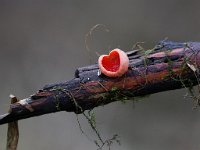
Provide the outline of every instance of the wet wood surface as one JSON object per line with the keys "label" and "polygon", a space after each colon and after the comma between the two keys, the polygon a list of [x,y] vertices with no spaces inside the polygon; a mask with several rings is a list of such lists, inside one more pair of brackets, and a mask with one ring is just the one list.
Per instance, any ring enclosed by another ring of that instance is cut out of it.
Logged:
{"label": "wet wood surface", "polygon": [[108,77],[100,73],[97,64],[79,68],[75,72],[75,77],[71,80],[64,82],[54,84],[50,84],[45,86],[33,95],[18,102],[10,105],[10,112],[0,116],[0,125],[18,120],[54,112],[63,111],[81,113],[85,110],[90,110],[96,107],[108,104],[115,101],[128,100],[134,100],[134,97],[147,95],[159,92],[194,86],[198,84],[199,69],[200,63],[200,42],[194,42],[180,43],[169,41],[160,41],[153,49],[145,50],[135,50],[127,52],[130,62],[128,72],[121,77],[113,78]]}

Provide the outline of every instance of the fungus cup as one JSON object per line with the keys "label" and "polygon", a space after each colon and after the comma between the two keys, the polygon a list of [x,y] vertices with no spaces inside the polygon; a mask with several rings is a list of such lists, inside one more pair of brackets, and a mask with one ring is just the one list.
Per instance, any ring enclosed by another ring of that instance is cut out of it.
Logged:
{"label": "fungus cup", "polygon": [[121,50],[116,48],[117,49],[112,50],[109,54],[110,55],[101,55],[98,60],[99,70],[100,68],[101,73],[102,73],[109,77],[120,77],[125,73],[128,71],[129,61],[129,59],[127,55],[124,51]]}

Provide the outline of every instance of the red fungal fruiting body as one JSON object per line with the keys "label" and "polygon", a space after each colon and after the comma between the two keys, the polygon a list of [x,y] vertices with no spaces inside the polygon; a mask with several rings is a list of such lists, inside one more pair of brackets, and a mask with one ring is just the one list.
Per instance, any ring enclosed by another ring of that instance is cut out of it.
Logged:
{"label": "red fungal fruiting body", "polygon": [[119,49],[114,49],[108,54],[110,55],[101,55],[99,58],[98,62],[100,71],[104,74],[109,77],[119,77],[123,75],[123,74],[127,72],[129,64],[129,60],[127,54],[123,51]]}

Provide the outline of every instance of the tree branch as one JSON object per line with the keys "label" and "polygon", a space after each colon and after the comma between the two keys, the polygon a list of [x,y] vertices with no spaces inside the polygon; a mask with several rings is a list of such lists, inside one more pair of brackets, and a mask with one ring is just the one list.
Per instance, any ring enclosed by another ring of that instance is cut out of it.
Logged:
{"label": "tree branch", "polygon": [[35,116],[61,111],[81,113],[85,110],[89,110],[95,107],[107,104],[115,101],[133,99],[137,96],[142,96],[159,92],[164,91],[177,89],[185,87],[191,87],[198,84],[199,69],[200,63],[200,43],[196,42],[179,43],[168,41],[162,41],[152,49],[144,51],[142,50],[136,50],[127,52],[130,62],[129,69],[127,73],[121,77],[117,78],[109,78],[102,74],[99,75],[98,65],[96,64],[89,66],[78,68],[75,73],[75,78],[69,81],[55,84],[46,85],[44,88],[28,98],[21,100],[18,102],[10,105],[11,112],[0,116],[0,124],[4,124],[10,122]]}

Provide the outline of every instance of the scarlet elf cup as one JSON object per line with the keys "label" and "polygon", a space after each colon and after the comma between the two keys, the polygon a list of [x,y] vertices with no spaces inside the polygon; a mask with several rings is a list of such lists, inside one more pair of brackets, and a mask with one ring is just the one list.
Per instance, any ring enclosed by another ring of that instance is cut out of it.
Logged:
{"label": "scarlet elf cup", "polygon": [[108,54],[110,55],[101,55],[98,60],[98,63],[100,71],[105,75],[109,77],[120,77],[125,73],[128,71],[129,61],[129,59],[126,53],[123,51],[117,48],[113,50]]}

